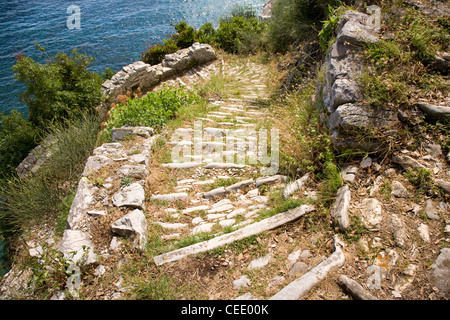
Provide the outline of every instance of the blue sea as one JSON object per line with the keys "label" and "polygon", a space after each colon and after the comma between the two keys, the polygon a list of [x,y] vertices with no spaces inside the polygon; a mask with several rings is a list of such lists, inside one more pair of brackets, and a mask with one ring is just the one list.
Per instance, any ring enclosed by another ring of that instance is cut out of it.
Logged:
{"label": "blue sea", "polygon": [[[107,67],[113,70],[120,70],[123,66],[138,60],[149,45],[155,44],[175,32],[171,25],[183,20],[197,28],[206,22],[212,22],[216,27],[221,16],[230,12],[235,5],[252,6],[258,14],[266,0],[107,0],[100,1],[88,0],[79,1],[54,0],[0,0],[0,111],[7,113],[14,109],[27,113],[26,106],[19,101],[18,94],[24,89],[23,85],[14,79],[11,67],[15,64],[15,55],[21,53],[43,63],[47,56],[36,50],[34,42],[37,42],[46,49],[48,56],[61,52],[69,53],[74,49],[96,58],[89,70],[101,72]],[[75,6],[79,9],[79,20],[72,14],[77,14],[77,11],[67,10],[71,6]],[[78,26],[73,23],[79,21],[79,29],[77,28],[69,29],[67,21],[72,26]]]}

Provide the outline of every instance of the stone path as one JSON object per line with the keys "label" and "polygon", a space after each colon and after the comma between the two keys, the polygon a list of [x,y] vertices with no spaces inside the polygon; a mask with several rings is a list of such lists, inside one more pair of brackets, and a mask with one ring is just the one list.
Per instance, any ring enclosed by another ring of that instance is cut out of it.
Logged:
{"label": "stone path", "polygon": [[[167,146],[181,157],[175,160],[172,154],[171,162],[162,164],[161,167],[173,170],[189,170],[191,178],[177,180],[177,184],[171,194],[151,194],[151,200],[163,200],[169,202],[180,200],[184,201],[182,209],[166,208],[168,220],[183,220],[184,223],[161,221],[156,221],[162,228],[173,231],[165,236],[171,239],[181,236],[180,230],[193,235],[222,228],[238,228],[252,222],[260,210],[267,208],[268,197],[260,195],[258,187],[265,184],[270,185],[282,183],[284,178],[280,176],[270,179],[261,179],[258,175],[257,161],[258,143],[257,131],[266,116],[266,111],[259,105],[269,98],[267,87],[263,84],[265,70],[260,66],[249,64],[241,68],[222,71],[240,81],[239,97],[232,96],[222,100],[210,100],[209,111],[206,116],[197,118],[193,127],[179,128],[175,130]],[[255,165],[249,165],[252,158]]]}

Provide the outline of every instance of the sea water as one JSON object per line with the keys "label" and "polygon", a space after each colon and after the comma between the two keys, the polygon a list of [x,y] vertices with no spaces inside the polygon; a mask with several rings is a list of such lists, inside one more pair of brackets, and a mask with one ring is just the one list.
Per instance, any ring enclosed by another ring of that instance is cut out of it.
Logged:
{"label": "sea water", "polygon": [[[15,63],[15,55],[23,54],[43,63],[48,56],[52,56],[59,52],[70,53],[73,49],[96,58],[89,70],[101,72],[107,67],[113,70],[119,70],[124,66],[140,59],[147,47],[155,44],[176,31],[171,25],[183,20],[197,28],[206,22],[212,22],[216,27],[220,18],[231,11],[235,5],[251,6],[259,14],[266,0],[104,0],[100,1],[90,0],[75,1],[47,0],[0,0],[0,111],[6,113],[14,109],[27,113],[27,109],[17,96],[24,90],[23,85],[14,79],[12,67]],[[79,9],[79,28],[74,28],[70,18],[76,11],[67,10],[72,6]],[[47,50],[45,54],[35,49],[35,41]]]}

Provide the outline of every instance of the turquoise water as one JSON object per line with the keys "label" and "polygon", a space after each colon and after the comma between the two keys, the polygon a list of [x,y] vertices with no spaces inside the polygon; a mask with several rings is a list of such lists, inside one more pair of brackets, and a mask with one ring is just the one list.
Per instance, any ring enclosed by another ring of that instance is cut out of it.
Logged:
{"label": "turquoise water", "polygon": [[[15,62],[15,54],[22,53],[38,61],[44,61],[46,57],[35,49],[35,41],[45,48],[50,57],[58,52],[69,52],[75,48],[80,52],[96,57],[91,70],[100,72],[107,67],[119,71],[123,66],[140,59],[141,53],[150,45],[156,43],[175,31],[169,24],[185,20],[196,28],[208,21],[216,25],[220,17],[229,12],[236,4],[251,6],[259,13],[266,0],[130,0],[126,1],[112,0],[95,1],[91,0],[75,1],[47,0],[0,0],[0,111],[7,112],[15,108],[26,113],[26,106],[22,104],[17,96],[23,89],[22,85],[14,80],[11,68]],[[80,10],[80,29],[69,29],[66,24],[72,12],[67,13],[67,8],[72,5],[78,6]]]}

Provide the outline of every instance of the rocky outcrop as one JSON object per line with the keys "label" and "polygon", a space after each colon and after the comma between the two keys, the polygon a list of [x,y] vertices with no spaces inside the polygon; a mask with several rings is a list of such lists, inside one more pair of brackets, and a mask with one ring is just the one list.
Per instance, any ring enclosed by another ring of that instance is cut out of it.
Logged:
{"label": "rocky outcrop", "polygon": [[377,141],[359,141],[354,137],[360,133],[369,130],[379,129],[384,130],[393,126],[397,120],[396,112],[377,108],[366,104],[363,90],[358,80],[365,70],[365,61],[360,55],[364,45],[378,42],[378,24],[372,22],[377,18],[355,11],[346,11],[339,22],[336,31],[336,40],[328,51],[324,65],[325,73],[323,81],[318,87],[317,94],[322,93],[321,97],[316,95],[317,100],[321,98],[325,107],[324,114],[330,114],[323,117],[332,133],[333,142],[335,146],[343,146],[363,149],[369,151],[377,147]]}
{"label": "rocky outcrop", "polygon": [[135,62],[124,67],[111,78],[103,83],[102,88],[104,96],[109,97],[108,101],[101,105],[98,110],[102,119],[105,118],[111,102],[119,95],[124,95],[128,92],[135,92],[140,88],[141,92],[147,92],[160,83],[193,67],[199,65],[203,65],[216,59],[216,54],[212,47],[207,44],[194,43],[191,47],[180,50],[172,54],[167,54],[161,63],[153,66],[140,61]]}

